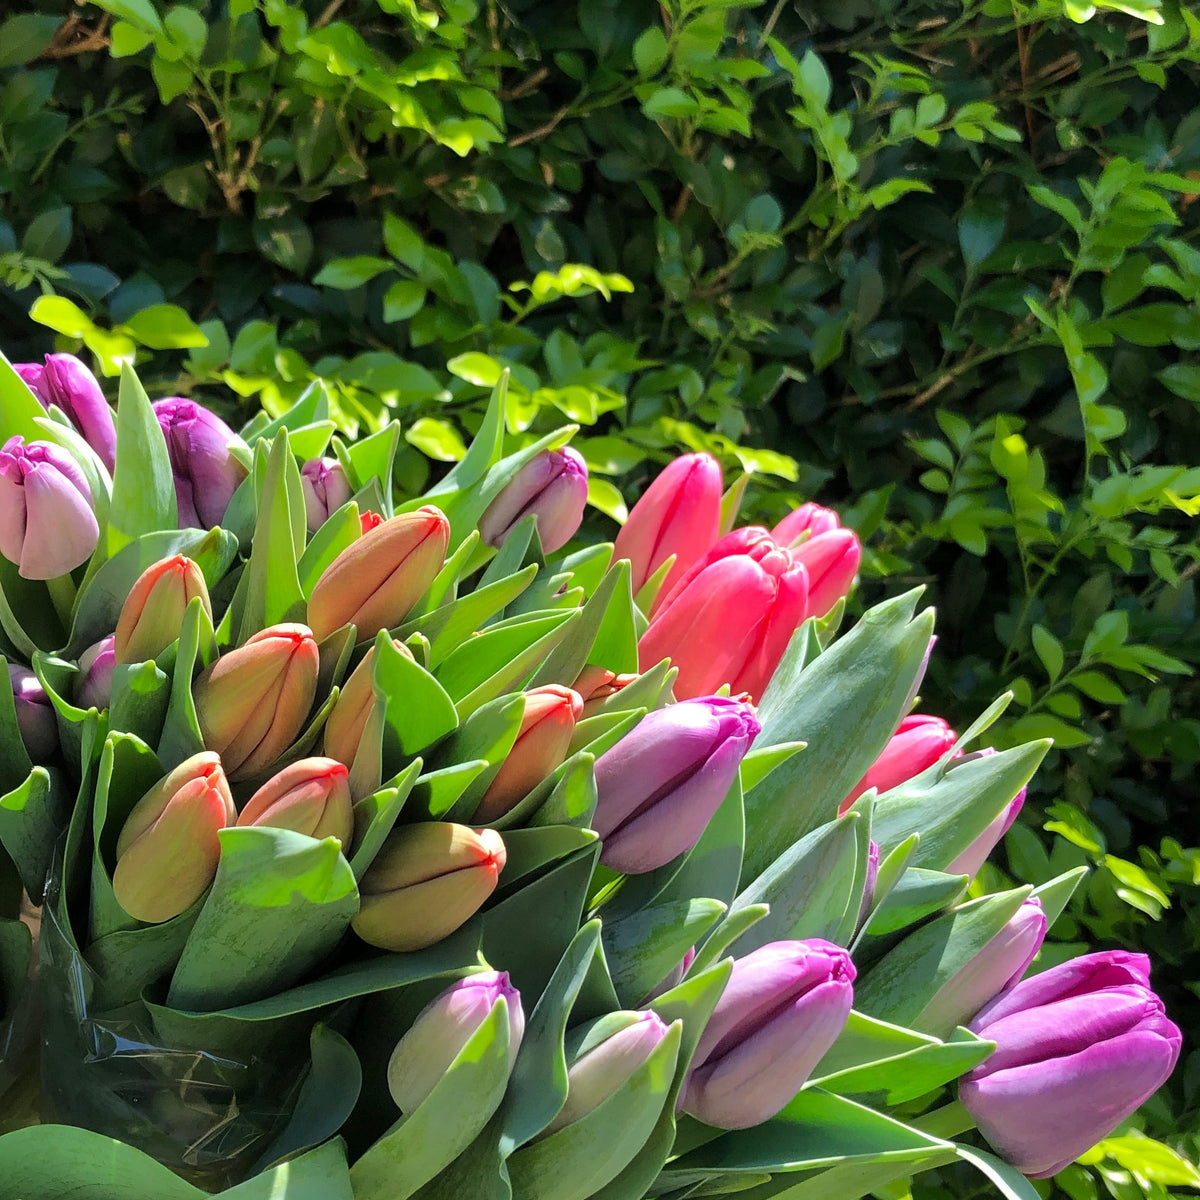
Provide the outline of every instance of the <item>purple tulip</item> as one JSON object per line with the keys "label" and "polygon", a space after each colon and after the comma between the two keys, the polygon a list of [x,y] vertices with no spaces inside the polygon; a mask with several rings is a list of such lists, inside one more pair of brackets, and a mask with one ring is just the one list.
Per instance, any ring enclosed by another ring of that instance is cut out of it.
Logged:
{"label": "purple tulip", "polygon": [[1167,1017],[1161,1000],[1149,987],[1147,956],[1116,950],[1082,956],[1021,982],[983,1009],[969,1027],[998,1046],[994,1053],[961,1080],[959,1096],[988,1142],[1017,1169],[1034,1179],[1053,1176],[1102,1139],[1152,1095],[1170,1075],[1180,1053],[1181,1033]]}
{"label": "purple tulip", "polygon": [[[1024,804],[1028,790],[1023,787],[966,850],[958,855],[945,869],[946,873],[975,877],[991,852],[1014,823]],[[950,771],[971,760],[996,754],[996,750],[990,746],[951,762]]]}
{"label": "purple tulip", "polygon": [[198,404],[182,398],[171,398],[154,402],[153,408],[166,439],[175,485],[179,526],[209,528],[220,524],[234,492],[248,473],[230,451],[230,446],[239,442],[237,435],[224,421]]}
{"label": "purple tulip", "polygon": [[731,976],[699,1042],[682,1095],[682,1109],[708,1124],[727,1129],[749,1128],[774,1116],[792,1100],[844,1028],[853,1002],[854,966],[847,950],[821,939],[772,942],[734,962]]}
{"label": "purple tulip", "polygon": [[64,575],[87,560],[98,542],[99,528],[92,506],[91,490],[79,466],[66,451],[52,444],[37,442],[26,444],[21,437],[12,437],[0,449],[0,554],[17,565],[19,574],[26,579],[51,579]]}
{"label": "purple tulip", "polygon": [[14,368],[41,403],[48,408],[52,405],[59,407],[104,463],[110,474],[115,466],[116,434],[113,415],[96,378],[89,368],[72,354],[46,354],[44,365],[34,363],[14,364]]}
{"label": "purple tulip", "polygon": [[881,854],[879,844],[871,839],[868,846],[868,858],[864,889],[857,920],[857,926],[861,927],[870,913],[874,900]]}
{"label": "purple tulip", "polygon": [[614,871],[637,874],[654,870],[694,846],[732,785],[741,761],[761,727],[750,705],[731,698],[712,696],[685,701],[648,713],[636,727],[594,763],[598,798],[593,827],[603,840],[600,862]]}
{"label": "purple tulip", "polygon": [[943,985],[924,1008],[915,1028],[947,1036],[958,1026],[973,1018],[990,1001],[1018,983],[1040,949],[1047,930],[1046,917],[1039,899],[1029,896],[1000,931],[948,980]]}
{"label": "purple tulip", "polygon": [[490,1015],[499,1000],[505,1000],[509,1033],[508,1060],[511,1072],[524,1032],[525,1022],[519,991],[510,984],[508,973],[489,970],[466,976],[437,997],[418,1015],[413,1025],[398,1042],[388,1064],[388,1084],[393,1098],[403,1113],[411,1113],[429,1094],[470,1039]]}
{"label": "purple tulip", "polygon": [[102,710],[108,707],[111,700],[113,674],[115,666],[115,635],[109,635],[85,650],[78,660],[80,682],[76,694],[76,706],[85,709],[94,708]]}
{"label": "purple tulip", "polygon": [[30,759],[35,763],[46,763],[55,754],[59,743],[57,723],[53,706],[40,682],[32,671],[18,664],[8,663],[8,671],[15,704],[18,729]]}
{"label": "purple tulip", "polygon": [[307,526],[310,532],[314,532],[336,511],[349,501],[352,491],[345,469],[339,461],[333,458],[324,457],[309,460],[303,464],[300,471],[302,492],[304,500]]}
{"label": "purple tulip", "polygon": [[557,450],[543,451],[522,467],[490,504],[478,524],[484,543],[498,548],[518,523],[530,512],[535,515],[543,551],[548,554],[558,550],[570,540],[581,523],[587,498],[588,472],[583,456],[569,446]]}

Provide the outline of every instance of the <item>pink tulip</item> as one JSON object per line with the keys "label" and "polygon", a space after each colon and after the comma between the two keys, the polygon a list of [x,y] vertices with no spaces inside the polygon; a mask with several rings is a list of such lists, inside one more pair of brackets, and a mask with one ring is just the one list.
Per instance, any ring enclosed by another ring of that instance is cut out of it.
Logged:
{"label": "pink tulip", "polygon": [[45,355],[44,364],[29,363],[14,364],[14,368],[44,407],[57,406],[98,455],[109,472],[113,471],[115,463],[116,435],[113,415],[93,372],[73,354],[60,353]]}
{"label": "pink tulip", "polygon": [[[1015,822],[1024,804],[1028,790],[1023,787],[968,848],[958,855],[945,869],[948,874],[967,875],[972,878],[977,875],[987,857]],[[988,747],[955,760],[952,769],[977,758],[993,755],[998,752],[994,748]]]}
{"label": "pink tulip", "polygon": [[776,541],[785,546],[793,548],[814,537],[841,528],[840,521],[836,512],[828,508],[810,502],[801,505],[791,513],[778,522],[771,532]]}
{"label": "pink tulip", "polygon": [[914,714],[903,719],[892,738],[874,763],[840,806],[839,815],[845,812],[861,794],[873,788],[881,795],[919,774],[935,763],[952,748],[958,736],[943,718],[925,714]]}
{"label": "pink tulip", "polygon": [[837,602],[849,593],[861,560],[861,545],[857,536],[852,530],[842,528],[818,534],[793,549],[792,553],[796,560],[802,562],[808,571],[810,583],[808,609],[806,615],[820,617],[829,612]]}

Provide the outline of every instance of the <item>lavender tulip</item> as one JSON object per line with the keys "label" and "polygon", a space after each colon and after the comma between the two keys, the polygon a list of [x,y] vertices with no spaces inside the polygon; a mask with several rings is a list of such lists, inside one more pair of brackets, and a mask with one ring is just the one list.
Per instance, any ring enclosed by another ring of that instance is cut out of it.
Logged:
{"label": "lavender tulip", "polygon": [[998,1046],[994,1053],[960,1081],[959,1097],[990,1144],[1020,1171],[1035,1179],[1056,1174],[1112,1131],[1157,1090],[1173,1070],[1181,1048],[1181,1031],[1166,1016],[1161,999],[1149,988],[1147,957],[1122,951],[1106,951],[1077,958],[1015,985],[982,1010],[969,1028]]}
{"label": "lavender tulip", "polygon": [[539,537],[545,554],[553,553],[568,542],[580,525],[587,499],[588,472],[583,457],[569,446],[540,453],[521,469],[490,504],[480,520],[479,529],[484,543],[498,548],[518,523],[531,512],[536,517]]}
{"label": "lavender tulip", "polygon": [[55,754],[59,743],[56,717],[53,707],[40,682],[32,671],[18,664],[8,663],[8,672],[15,705],[18,730],[30,759],[35,763],[45,763]]}
{"label": "lavender tulip", "polygon": [[45,355],[44,365],[34,363],[14,364],[14,368],[44,407],[55,405],[62,410],[76,429],[96,452],[111,474],[115,466],[116,435],[114,418],[96,377],[86,365],[73,355],[62,353]]}
{"label": "lavender tulip", "polygon": [[868,845],[868,861],[863,893],[858,914],[857,924],[860,929],[869,915],[873,905],[878,876],[881,854],[879,844],[871,839]]}
{"label": "lavender tulip", "polygon": [[230,446],[239,443],[237,435],[224,421],[198,404],[182,398],[170,398],[155,402],[153,408],[166,439],[175,485],[179,526],[208,528],[219,525],[234,492],[248,473],[230,451]]}
{"label": "lavender tulip", "polygon": [[519,991],[511,985],[508,973],[489,970],[466,976],[442,993],[423,1009],[412,1026],[398,1042],[391,1056],[387,1071],[389,1090],[402,1113],[411,1113],[429,1094],[470,1039],[490,1015],[498,1002],[504,1001],[507,1013],[509,1071],[515,1062],[524,1031],[525,1020]]}
{"label": "lavender tulip", "polygon": [[[982,867],[988,856],[1015,821],[1025,802],[1028,789],[1022,788],[1009,803],[992,821],[970,846],[957,856],[945,869],[947,873],[965,875],[974,878]],[[966,762],[997,753],[994,748],[988,747],[954,761],[950,766],[951,771]]]}
{"label": "lavender tulip", "polygon": [[708,1124],[730,1129],[750,1128],[774,1116],[791,1101],[845,1026],[853,1001],[854,966],[846,949],[820,939],[772,942],[735,961],[729,981],[699,1042],[682,1096],[682,1108]]}
{"label": "lavender tulip", "polygon": [[737,700],[714,696],[681,702],[647,714],[635,728],[595,762],[598,802],[592,826],[604,841],[600,861],[612,870],[628,873],[643,873],[660,867],[694,845],[726,795],[740,763],[761,728],[750,706]]}
{"label": "lavender tulip", "polygon": [[108,707],[111,700],[113,674],[115,666],[115,635],[110,634],[84,651],[79,658],[78,665],[80,681],[76,691],[76,705],[84,709],[94,708],[102,710]]}
{"label": "lavender tulip", "polygon": [[99,537],[99,527],[94,513],[90,488],[78,465],[66,451],[52,444],[37,442],[27,444],[19,437],[12,437],[0,449],[0,554],[18,566],[18,573],[26,579],[54,579],[81,565],[93,552]]}
{"label": "lavender tulip", "polygon": [[352,491],[351,486],[342,463],[333,458],[324,457],[309,460],[302,465],[300,472],[307,526],[310,532],[315,532],[336,511],[351,499]]}

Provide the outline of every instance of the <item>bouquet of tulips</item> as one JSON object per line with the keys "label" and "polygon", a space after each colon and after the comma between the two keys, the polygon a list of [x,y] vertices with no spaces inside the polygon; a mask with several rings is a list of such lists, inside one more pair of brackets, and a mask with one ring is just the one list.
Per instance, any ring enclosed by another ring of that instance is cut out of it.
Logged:
{"label": "bouquet of tulips", "polygon": [[0,641],[13,687],[0,695],[0,1015],[12,1029],[28,986],[32,919],[18,920],[21,898],[40,906],[41,1121],[0,1135],[0,1178],[27,1200],[73,1195],[388,1200],[634,1200],[719,1195],[847,1200],[956,1158],[975,1164],[1010,1198],[1072,1161],[1129,1115],[1170,1074],[1181,1046],[1139,956],[1105,952],[1027,974],[1081,873],[989,896],[971,881],[1014,817],[1047,744],[978,747],[1003,698],[960,736],[938,717],[912,713],[932,643],[933,615],[913,592],[879,605],[837,636],[860,545],[829,510],[805,504],[773,529],[733,528],[744,479],[725,492],[718,462],[702,453],[672,461],[644,494],[613,544],[573,544],[587,500],[587,470],[566,429],[513,443],[502,380],[467,455],[424,496],[402,497],[392,481],[398,424],[349,444],[338,439],[319,388],[274,420],[261,413],[238,434],[191,400],[150,402],[131,369],[123,373],[115,416],[83,363],[53,354],[42,364],[0,367]]}

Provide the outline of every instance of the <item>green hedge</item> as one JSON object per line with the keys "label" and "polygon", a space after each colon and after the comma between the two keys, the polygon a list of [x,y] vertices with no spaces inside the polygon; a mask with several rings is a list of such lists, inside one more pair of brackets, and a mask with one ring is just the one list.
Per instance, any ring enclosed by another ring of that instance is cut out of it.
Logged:
{"label": "green hedge", "polygon": [[[497,373],[513,370],[509,427],[533,437],[565,416],[586,426],[578,441],[593,471],[591,534],[606,537],[654,463],[683,447],[709,449],[750,475],[747,508],[769,522],[802,497],[836,503],[869,541],[862,600],[922,580],[941,613],[925,707],[959,719],[1011,685],[1016,698],[998,732],[1004,742],[1049,733],[1059,742],[1007,847],[1011,874],[1035,882],[1080,861],[1097,868],[1053,933],[1061,941],[1147,948],[1182,1026],[1200,1030],[1200,848],[1196,844],[1200,726],[1192,666],[1200,657],[1194,516],[1200,508],[1200,18],[1173,0],[1083,4],[1060,0],[669,0],[582,0],[566,3],[387,0],[45,3],[0,24],[0,320],[11,357],[85,344],[109,373],[131,352],[154,390],[276,410],[318,379],[347,429],[402,418],[405,478],[414,490],[459,455]],[[1196,1158],[1200,1061],[1194,1052],[1153,1127]],[[1120,1197],[1120,1158],[1108,1158],[1100,1177]]]}

